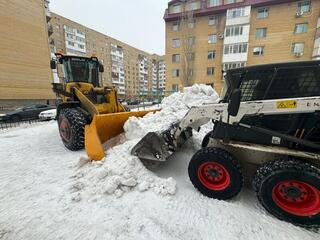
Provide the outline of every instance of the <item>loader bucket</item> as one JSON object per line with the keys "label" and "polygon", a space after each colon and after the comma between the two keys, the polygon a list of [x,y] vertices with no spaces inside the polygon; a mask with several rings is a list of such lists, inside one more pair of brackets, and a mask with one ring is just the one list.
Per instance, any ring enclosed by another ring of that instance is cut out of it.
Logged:
{"label": "loader bucket", "polygon": [[85,148],[88,156],[91,160],[95,160],[97,161],[102,160],[105,156],[105,152],[103,146],[104,143],[110,139],[118,135],[124,131],[123,127],[126,121],[132,116],[138,117],[142,117],[150,112],[155,112],[155,110],[150,111],[128,112],[115,113],[98,115],[94,115],[91,124],[85,126]]}
{"label": "loader bucket", "polygon": [[169,148],[162,134],[157,132],[150,132],[140,140],[133,148],[131,152],[132,155],[137,156],[141,159],[151,161],[157,161],[164,162],[172,153],[169,149]]}

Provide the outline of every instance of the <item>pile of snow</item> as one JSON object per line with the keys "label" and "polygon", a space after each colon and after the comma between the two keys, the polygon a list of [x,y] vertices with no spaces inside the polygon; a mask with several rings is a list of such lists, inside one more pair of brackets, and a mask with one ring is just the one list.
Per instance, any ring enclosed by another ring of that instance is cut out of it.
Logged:
{"label": "pile of snow", "polygon": [[127,139],[135,139],[144,137],[148,132],[152,132],[164,130],[170,127],[171,124],[180,120],[184,117],[190,107],[206,104],[215,103],[219,101],[219,97],[218,95],[211,86],[200,84],[201,85],[196,84],[191,87],[185,87],[183,93],[178,92],[173,94],[168,97],[163,99],[162,104],[162,110],[154,114],[150,113],[142,118],[132,117],[128,120],[124,126],[124,128]]}
{"label": "pile of snow", "polygon": [[176,181],[171,177],[164,179],[147,170],[138,158],[130,154],[132,148],[150,131],[158,131],[167,129],[173,123],[183,118],[190,107],[205,104],[214,103],[219,100],[218,94],[209,86],[203,85],[195,85],[191,87],[185,88],[183,93],[175,93],[163,100],[162,105],[162,110],[155,113],[150,113],[142,118],[132,117],[127,121],[124,127],[125,134],[111,140],[112,144],[108,143],[107,155],[103,162],[95,162],[90,165],[80,161],[78,170],[74,177],[75,181],[71,188],[74,193],[74,200],[79,201],[85,196],[93,196],[107,194],[113,194],[120,198],[126,192],[133,188],[143,191],[152,190],[156,193],[165,196],[174,194],[176,189]]}

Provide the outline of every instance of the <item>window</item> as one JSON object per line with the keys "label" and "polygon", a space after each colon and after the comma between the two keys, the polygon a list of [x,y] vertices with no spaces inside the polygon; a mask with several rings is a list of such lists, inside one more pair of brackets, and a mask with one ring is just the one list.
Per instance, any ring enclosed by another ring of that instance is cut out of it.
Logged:
{"label": "window", "polygon": [[77,33],[81,35],[86,35],[84,33],[77,29]]}
{"label": "window", "polygon": [[193,37],[189,37],[188,39],[188,43],[190,47],[191,46],[195,44],[196,38],[194,35]]}
{"label": "window", "polygon": [[236,3],[236,0],[225,0],[225,4],[229,4]]}
{"label": "window", "polygon": [[293,43],[292,48],[292,52],[295,54],[303,54],[304,50],[304,43]]}
{"label": "window", "polygon": [[218,21],[218,17],[216,16],[209,16],[209,26],[217,25]]}
{"label": "window", "polygon": [[225,32],[226,37],[235,36],[243,35],[243,26],[233,26],[231,27],[227,27],[226,30],[226,34]]}
{"label": "window", "polygon": [[256,31],[256,37],[257,39],[266,38],[267,32],[267,28],[257,28]]}
{"label": "window", "polygon": [[268,17],[269,15],[269,8],[260,8],[259,10],[258,8],[257,18],[259,19],[263,19]]}
{"label": "window", "polygon": [[172,87],[172,91],[174,92],[178,92],[179,90],[179,85],[177,84],[173,84]]}
{"label": "window", "polygon": [[187,10],[190,11],[196,10],[200,8],[200,1],[192,1],[194,2],[189,2],[187,5]]}
{"label": "window", "polygon": [[207,56],[208,60],[213,60],[215,57],[215,51],[208,51],[208,58]]}
{"label": "window", "polygon": [[195,28],[196,19],[192,19],[194,18],[188,20],[188,28],[191,29]]}
{"label": "window", "polygon": [[244,7],[242,8],[228,9],[227,17],[230,18],[236,18],[240,17],[245,16],[245,9]]}
{"label": "window", "polygon": [[223,66],[223,70],[226,71],[230,69],[241,68],[239,67],[244,67],[246,66],[246,62],[233,62],[231,63],[225,63]]}
{"label": "window", "polygon": [[69,32],[73,32],[73,28],[69,26],[65,25],[64,26],[65,30]]}
{"label": "window", "polygon": [[193,61],[194,61],[195,57],[195,53],[189,53],[187,54],[188,60]]}
{"label": "window", "polygon": [[173,39],[172,42],[172,47],[176,48],[181,46],[179,45],[181,44],[180,41],[180,39]]}
{"label": "window", "polygon": [[260,56],[264,54],[264,47],[262,46],[258,46],[260,47],[254,47],[253,50],[253,55],[256,56]]}
{"label": "window", "polygon": [[81,42],[85,42],[85,39],[84,39],[80,37],[76,36],[76,40]]}
{"label": "window", "polygon": [[73,34],[67,33],[66,32],[67,38],[69,38],[73,39]]}
{"label": "window", "polygon": [[175,4],[171,6],[169,12],[171,14],[180,13],[182,10],[182,5],[180,4]]}
{"label": "window", "polygon": [[308,28],[308,23],[302,23],[300,24],[296,24],[295,27],[295,34],[306,33]]}
{"label": "window", "polygon": [[298,3],[298,12],[302,12],[302,13],[306,12],[310,12],[311,6],[311,5],[310,1],[306,1]]}
{"label": "window", "polygon": [[208,43],[211,44],[218,42],[217,41],[217,35],[216,34],[212,34],[208,36]]}
{"label": "window", "polygon": [[207,70],[207,75],[209,76],[214,75],[214,67],[208,67]]}
{"label": "window", "polygon": [[84,45],[78,44],[78,46],[80,49],[84,49]]}
{"label": "window", "polygon": [[174,24],[173,22],[172,29],[172,30],[176,32],[177,31],[179,31],[180,27],[180,26],[179,22],[175,22]]}
{"label": "window", "polygon": [[248,47],[247,43],[243,43],[241,44],[235,44],[225,45],[224,50],[224,54],[229,54],[246,53],[247,51],[247,45]]}
{"label": "window", "polygon": [[73,46],[74,46],[74,43],[70,41],[68,41],[68,45]]}
{"label": "window", "polygon": [[175,63],[180,62],[180,54],[176,54],[172,55],[172,62]]}
{"label": "window", "polygon": [[208,0],[207,3],[207,7],[212,7],[222,5],[222,0]]}
{"label": "window", "polygon": [[179,69],[173,69],[172,72],[172,76],[175,77],[179,77]]}

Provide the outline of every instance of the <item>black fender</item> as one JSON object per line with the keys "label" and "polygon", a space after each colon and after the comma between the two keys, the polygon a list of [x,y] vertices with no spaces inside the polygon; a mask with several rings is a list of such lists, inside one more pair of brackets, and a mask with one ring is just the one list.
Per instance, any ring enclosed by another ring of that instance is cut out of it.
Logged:
{"label": "black fender", "polygon": [[56,119],[59,119],[59,115],[61,111],[62,110],[68,108],[74,108],[82,112],[84,115],[87,121],[87,123],[90,123],[92,120],[93,116],[87,111],[81,107],[81,103],[78,101],[70,101],[68,102],[64,102],[60,103],[57,107],[57,110]]}
{"label": "black fender", "polygon": [[62,109],[71,108],[76,108],[80,107],[80,102],[78,101],[71,101],[69,102],[63,102],[58,104],[57,109],[57,115],[56,113],[57,119]]}

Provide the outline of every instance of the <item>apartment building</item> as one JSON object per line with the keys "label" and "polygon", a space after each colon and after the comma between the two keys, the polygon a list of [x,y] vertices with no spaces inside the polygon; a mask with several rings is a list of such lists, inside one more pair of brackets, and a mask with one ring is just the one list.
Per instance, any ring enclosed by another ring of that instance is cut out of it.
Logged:
{"label": "apartment building", "polygon": [[50,14],[45,9],[47,2],[40,0],[30,0],[27,5],[24,1],[10,1],[0,1],[0,20],[1,24],[0,29],[1,42],[0,47],[0,111],[5,111],[15,107],[36,103],[45,103],[49,100],[54,99],[54,95],[51,90],[52,76],[49,63],[50,57],[48,43],[48,31],[47,22],[50,18]]}
{"label": "apartment building", "polygon": [[176,91],[187,85],[195,83],[203,83],[213,85],[217,91],[221,92],[224,84],[223,77],[223,71],[233,68],[275,62],[311,60],[320,58],[320,0],[173,0],[168,3],[164,18],[166,22],[166,58],[167,78],[166,91]]}
{"label": "apartment building", "polygon": [[[89,28],[70,20],[52,12],[52,17],[50,23],[52,25],[53,33],[50,37],[50,43],[51,53],[63,50],[66,54],[86,56],[96,55],[105,67],[105,71],[102,75],[102,80],[104,85],[113,85],[117,87],[120,98],[126,99],[147,98],[154,98],[154,92],[153,86],[154,78],[154,73],[153,64],[160,56],[143,51]],[[161,80],[165,82],[165,78]]]}

